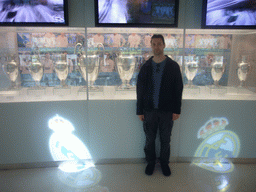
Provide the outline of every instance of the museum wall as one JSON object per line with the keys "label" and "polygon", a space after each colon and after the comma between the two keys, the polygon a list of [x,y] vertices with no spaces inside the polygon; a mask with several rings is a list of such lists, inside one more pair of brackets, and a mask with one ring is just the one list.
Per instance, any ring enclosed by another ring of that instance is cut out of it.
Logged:
{"label": "museum wall", "polygon": [[[60,98],[60,100],[44,101],[42,100],[38,101],[12,102],[0,103],[0,117],[1,115],[0,127],[1,153],[0,164],[2,168],[6,165],[11,164],[44,162],[50,162],[54,161],[52,153],[53,149],[51,142],[55,131],[49,125],[49,121],[55,117],[60,117],[71,123],[74,130],[70,134],[70,138],[78,138],[88,150],[95,161],[102,160],[114,159],[116,163],[120,162],[124,159],[144,159],[144,154],[143,150],[145,138],[143,131],[142,125],[135,113],[136,109],[136,99],[123,99],[114,100],[107,97],[101,99],[91,100],[90,98],[84,99],[65,100]],[[256,145],[254,138],[255,134],[255,111],[256,106],[255,99],[244,100],[242,99],[226,99],[220,95],[216,96],[217,99],[206,98],[201,99],[193,95],[188,98],[183,100],[182,107],[182,113],[180,119],[175,121],[172,133],[171,154],[171,161],[174,162],[179,158],[208,157],[214,157],[215,153],[221,156],[231,158],[256,158],[256,154],[254,149]],[[69,0],[69,17],[70,27],[81,27],[87,29],[87,27],[94,27],[94,0]],[[183,29],[199,29],[201,25],[201,1],[197,0],[192,1],[181,0],[179,8],[179,19],[178,28]],[[203,150],[205,146],[209,146],[209,150],[216,150],[206,155]],[[230,81],[235,85],[239,84],[237,77],[233,76]],[[248,80],[253,87],[255,78],[253,78]],[[214,141],[218,144],[218,148],[214,149]],[[159,154],[159,142],[157,142],[157,151]],[[218,139],[221,137],[217,133],[222,134],[223,140]],[[199,135],[204,130],[206,135]],[[1,79],[4,74],[0,74]],[[209,133],[205,131],[209,129]],[[210,142],[207,138],[211,138]]]}

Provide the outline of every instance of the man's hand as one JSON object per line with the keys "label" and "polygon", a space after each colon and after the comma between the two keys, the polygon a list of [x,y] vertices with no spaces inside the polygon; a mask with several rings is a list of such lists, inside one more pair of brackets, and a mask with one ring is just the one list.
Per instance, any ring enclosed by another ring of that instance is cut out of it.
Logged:
{"label": "man's hand", "polygon": [[142,121],[144,121],[144,115],[138,115],[139,119]]}
{"label": "man's hand", "polygon": [[172,121],[173,119],[173,121],[177,120],[180,116],[180,114],[177,114],[173,113]]}

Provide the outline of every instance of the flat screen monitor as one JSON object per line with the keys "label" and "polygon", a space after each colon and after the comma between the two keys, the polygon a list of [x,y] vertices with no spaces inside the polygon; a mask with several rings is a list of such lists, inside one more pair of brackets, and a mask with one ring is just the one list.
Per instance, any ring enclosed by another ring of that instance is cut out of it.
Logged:
{"label": "flat screen monitor", "polygon": [[202,28],[217,29],[255,29],[256,27],[256,1],[254,0],[203,0],[202,23]]}
{"label": "flat screen monitor", "polygon": [[95,0],[95,16],[96,26],[104,27],[177,27],[178,23],[178,10],[179,0]]}
{"label": "flat screen monitor", "polygon": [[0,26],[68,26],[68,19],[67,0],[0,0]]}

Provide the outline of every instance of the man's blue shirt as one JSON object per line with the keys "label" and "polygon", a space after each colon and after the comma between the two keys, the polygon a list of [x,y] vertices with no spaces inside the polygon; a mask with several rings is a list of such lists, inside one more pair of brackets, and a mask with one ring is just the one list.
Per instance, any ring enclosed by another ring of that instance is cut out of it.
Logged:
{"label": "man's blue shirt", "polygon": [[152,59],[153,73],[153,88],[154,86],[153,93],[153,100],[154,108],[157,109],[158,109],[159,97],[159,95],[161,83],[163,72],[163,71],[166,63],[166,59],[160,63],[155,63]]}

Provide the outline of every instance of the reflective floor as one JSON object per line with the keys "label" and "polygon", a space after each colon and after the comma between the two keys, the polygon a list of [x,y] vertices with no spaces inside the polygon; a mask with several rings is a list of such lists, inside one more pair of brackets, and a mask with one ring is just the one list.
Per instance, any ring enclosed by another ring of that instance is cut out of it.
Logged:
{"label": "reflective floor", "polygon": [[56,168],[25,169],[13,170],[0,170],[0,192],[58,192],[88,191],[93,192],[168,192],[172,191],[177,192],[214,192],[219,191],[252,192],[256,192],[256,164],[235,164],[234,170],[230,173],[222,174],[209,171],[194,165],[192,165],[185,163],[169,163],[173,174],[169,177],[163,176],[159,165],[157,164],[153,176],[148,176],[144,174],[145,164],[114,164],[98,165],[94,168],[90,168],[82,172],[76,173],[65,173]]}

